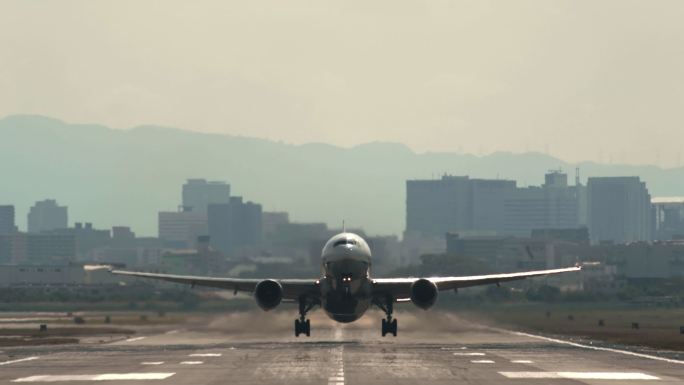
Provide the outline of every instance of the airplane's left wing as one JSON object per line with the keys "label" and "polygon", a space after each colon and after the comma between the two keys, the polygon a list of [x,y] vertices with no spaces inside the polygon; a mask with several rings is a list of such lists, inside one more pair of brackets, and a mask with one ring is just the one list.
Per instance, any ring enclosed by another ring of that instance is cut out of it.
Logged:
{"label": "airplane's left wing", "polygon": [[[252,293],[259,282],[263,281],[263,279],[250,279],[234,278],[212,277],[194,276],[137,272],[118,270],[112,270],[111,273],[117,275],[128,276],[153,279],[196,286],[202,286],[230,290],[236,293],[241,292]],[[314,279],[273,279],[282,285],[283,291],[283,299],[288,300],[295,300],[304,295],[316,296],[319,292],[319,281]]]}
{"label": "airplane's left wing", "polygon": [[[432,277],[424,278],[435,284],[440,291],[445,290],[449,290],[474,286],[525,279],[531,277],[552,275],[570,272],[574,272],[582,270],[580,266],[565,268],[522,272],[472,276],[448,277]],[[373,279],[373,290],[374,296],[388,296],[400,302],[411,297],[411,287],[413,283],[422,278],[383,278],[379,279]]]}

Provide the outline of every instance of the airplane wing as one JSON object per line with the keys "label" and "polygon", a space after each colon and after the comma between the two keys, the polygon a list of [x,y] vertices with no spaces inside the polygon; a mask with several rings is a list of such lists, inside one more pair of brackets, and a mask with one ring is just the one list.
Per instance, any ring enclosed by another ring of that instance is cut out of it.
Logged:
{"label": "airplane wing", "polygon": [[[474,286],[518,280],[538,276],[543,276],[580,271],[581,266],[567,268],[522,272],[472,276],[450,277],[431,277],[425,278],[435,284],[440,291],[445,290],[449,290]],[[374,289],[373,288],[374,296],[388,296],[400,302],[404,301],[411,296],[411,285],[420,278],[384,278],[382,279],[373,279]]]}
{"label": "airplane wing", "polygon": [[[111,274],[153,279],[177,283],[210,287],[228,290],[232,290],[234,293],[241,292],[252,293],[259,282],[263,281],[263,279],[249,279],[195,276],[177,275],[126,271],[120,270],[111,270]],[[296,300],[302,295],[309,295],[318,298],[320,292],[319,285],[319,281],[314,279],[275,279],[283,287],[283,300]]]}

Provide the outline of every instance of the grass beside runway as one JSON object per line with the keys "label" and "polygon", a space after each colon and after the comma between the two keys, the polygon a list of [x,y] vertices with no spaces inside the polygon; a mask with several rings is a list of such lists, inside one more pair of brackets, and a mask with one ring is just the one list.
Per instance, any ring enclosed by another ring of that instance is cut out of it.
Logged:
{"label": "grass beside runway", "polygon": [[660,349],[684,351],[684,334],[680,334],[680,327],[684,327],[684,308],[638,308],[613,304],[527,304],[501,304],[468,309],[457,313],[468,319],[492,325],[529,331],[576,337],[625,345],[643,346]]}

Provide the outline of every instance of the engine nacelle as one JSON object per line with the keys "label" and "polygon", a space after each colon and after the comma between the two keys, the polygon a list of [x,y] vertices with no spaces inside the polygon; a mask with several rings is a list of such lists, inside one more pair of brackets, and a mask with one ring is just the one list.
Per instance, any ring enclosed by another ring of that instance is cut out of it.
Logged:
{"label": "engine nacelle", "polygon": [[279,282],[272,280],[263,280],[256,285],[254,293],[254,296],[258,305],[262,310],[267,311],[271,310],[278,306],[282,300],[283,294],[283,289]]}
{"label": "engine nacelle", "polygon": [[427,279],[419,279],[414,282],[411,286],[410,292],[411,294],[411,301],[418,307],[426,310],[435,304],[438,294],[438,289],[436,284]]}

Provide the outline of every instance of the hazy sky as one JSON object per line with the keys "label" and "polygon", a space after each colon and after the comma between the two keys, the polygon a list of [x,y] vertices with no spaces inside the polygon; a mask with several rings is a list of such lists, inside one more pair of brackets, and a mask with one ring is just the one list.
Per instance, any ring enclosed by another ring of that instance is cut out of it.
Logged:
{"label": "hazy sky", "polygon": [[48,115],[74,123],[99,123],[119,128],[155,124],[296,142],[327,142],[345,146],[376,140],[403,142],[418,151],[456,151],[482,154],[499,150],[548,152],[569,161],[590,160],[618,163],[657,163],[668,166],[684,164],[684,1],[511,1],[369,0],[159,1],[55,1],[1,0],[0,5],[0,115],[27,113]]}

